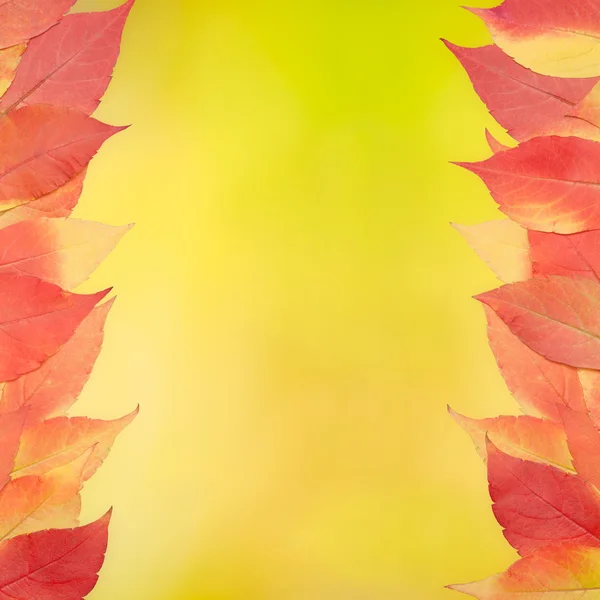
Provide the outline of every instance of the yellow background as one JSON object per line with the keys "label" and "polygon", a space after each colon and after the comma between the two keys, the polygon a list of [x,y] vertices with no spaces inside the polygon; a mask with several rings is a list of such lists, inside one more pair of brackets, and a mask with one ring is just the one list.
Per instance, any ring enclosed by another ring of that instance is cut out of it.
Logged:
{"label": "yellow background", "polygon": [[[442,585],[481,578],[505,568],[515,558],[492,517],[483,466],[466,435],[446,415],[446,404],[475,418],[516,411],[486,344],[482,310],[470,296],[499,284],[449,225],[450,220],[468,224],[500,216],[480,181],[447,162],[487,157],[483,127],[494,126],[453,56],[440,44],[440,35],[467,46],[489,41],[482,24],[452,0],[288,0],[138,0],[129,22],[113,84],[97,116],[113,124],[133,123],[133,127],[108,142],[92,165],[77,216],[115,224],[138,223],[83,290],[114,284],[118,299],[109,322],[104,350],[75,413],[107,418],[120,416],[141,403],[141,416],[118,441],[108,462],[85,489],[85,519],[91,520],[115,505],[108,557],[92,600],[442,600],[460,596]],[[83,0],[80,9],[110,9],[120,1]]]}

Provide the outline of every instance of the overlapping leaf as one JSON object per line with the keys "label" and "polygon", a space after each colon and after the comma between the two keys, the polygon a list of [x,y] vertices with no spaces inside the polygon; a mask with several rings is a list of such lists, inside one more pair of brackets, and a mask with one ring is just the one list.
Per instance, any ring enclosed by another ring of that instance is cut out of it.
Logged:
{"label": "overlapping leaf", "polygon": [[101,465],[119,433],[136,417],[137,411],[114,421],[62,416],[80,395],[101,349],[105,322],[113,300],[98,304],[110,290],[84,295],[70,291],[86,280],[129,228],[68,219],[80,198],[89,162],[108,138],[122,129],[91,118],[107,88],[119,53],[123,28],[135,1],[128,0],[111,11],[67,15],[75,0],[0,0],[0,441],[0,599],[33,600],[80,600],[93,589],[104,558],[110,513],[95,523],[76,529],[81,506],[80,489]]}
{"label": "overlapping leaf", "polygon": [[486,133],[493,156],[479,163],[458,163],[480,176],[501,209],[511,220],[501,226],[519,237],[502,239],[488,223],[464,230],[471,245],[507,285],[477,296],[486,310],[490,345],[509,389],[529,416],[473,420],[454,413],[454,418],[470,433],[480,454],[486,459],[494,513],[510,543],[525,557],[503,573],[476,583],[448,587],[483,600],[523,600],[600,598],[599,508],[600,503],[600,185],[600,0],[507,0],[490,9],[470,9],[484,20],[497,45],[470,49],[447,44],[465,68],[476,90],[492,114],[520,144],[509,149]]}

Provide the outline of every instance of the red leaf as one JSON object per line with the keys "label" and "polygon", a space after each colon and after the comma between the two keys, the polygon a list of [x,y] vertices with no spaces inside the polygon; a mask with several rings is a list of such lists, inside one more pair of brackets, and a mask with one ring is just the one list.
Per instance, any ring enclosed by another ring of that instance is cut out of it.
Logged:
{"label": "red leaf", "polygon": [[596,369],[600,367],[600,283],[586,279],[573,279],[557,276],[552,276],[546,279],[536,279],[506,285],[498,289],[480,295],[475,298],[491,307],[521,341],[533,350],[550,360],[577,367]]}
{"label": "red leaf", "polygon": [[111,300],[93,309],[77,329],[74,335],[52,356],[38,369],[5,384],[0,400],[0,414],[14,411],[22,407],[28,407],[27,423],[30,424],[46,418],[63,414],[77,399],[89,377],[102,346],[104,325],[114,300]]}
{"label": "red leaf", "polygon": [[493,507],[494,515],[503,528],[506,539],[523,555],[545,546],[559,542],[571,541],[591,546],[600,546],[600,494],[591,486],[577,476],[566,473],[551,466],[512,457],[499,451],[492,443],[488,441],[488,476],[490,495],[494,503]]}
{"label": "red leaf", "polygon": [[105,140],[123,128],[106,125],[80,112],[65,108],[45,105],[35,105],[19,109],[0,119],[0,207],[7,209],[30,201],[56,190],[82,171],[93,157]]}
{"label": "red leaf", "polygon": [[30,42],[24,55],[12,85],[0,102],[0,112],[6,112],[27,104],[52,104],[71,107],[89,114],[96,109],[110,81],[112,71],[118,56],[123,28],[135,0],[129,0],[124,4],[107,12],[80,13],[67,16],[62,22]]}
{"label": "red leaf", "polygon": [[76,0],[4,0],[0,5],[0,22],[2,26],[0,30],[0,48],[6,48],[28,40],[42,33],[60,21],[63,15],[68,12]]}
{"label": "red leaf", "polygon": [[110,512],[99,520],[86,526],[74,529],[53,530],[38,532],[13,538],[0,546],[0,600],[82,600],[94,587],[98,578],[97,574],[103,563],[107,545],[108,526],[111,514]]}
{"label": "red leaf", "polygon": [[73,334],[76,328],[92,309],[110,290],[106,290],[92,295],[79,295],[65,292],[58,287],[33,277],[10,274],[0,274],[0,381],[11,380],[36,369],[59,349]]}
{"label": "red leaf", "polygon": [[484,306],[488,324],[488,332],[489,342],[501,372],[509,389],[526,414],[541,416],[561,423],[558,405],[569,406],[577,410],[585,409],[582,387],[576,368],[550,361],[532,350],[519,339],[490,307]]}
{"label": "red leaf", "polygon": [[496,154],[487,160],[479,163],[457,163],[476,174],[485,182],[501,211],[525,227],[532,229],[565,234],[600,228],[600,143],[579,138],[550,136],[532,139],[515,148]]}
{"label": "red leaf", "polygon": [[533,272],[536,277],[552,275],[579,276],[600,282],[600,229],[576,234],[566,235],[529,231],[529,237],[530,255],[532,260]]}
{"label": "red leaf", "polygon": [[492,115],[508,132],[514,138],[521,141],[552,133],[571,131],[576,126],[590,130],[596,129],[591,125],[566,116],[592,89],[599,79],[595,78],[572,79],[543,76],[523,67],[517,63],[496,46],[492,45],[479,48],[464,48],[444,41],[466,70],[477,93],[486,105]]}
{"label": "red leaf", "polygon": [[29,219],[43,217],[68,217],[77,204],[82,193],[86,172],[86,168],[65,184],[54,191],[28,203],[20,205],[0,213],[0,227],[5,227],[18,222]]}

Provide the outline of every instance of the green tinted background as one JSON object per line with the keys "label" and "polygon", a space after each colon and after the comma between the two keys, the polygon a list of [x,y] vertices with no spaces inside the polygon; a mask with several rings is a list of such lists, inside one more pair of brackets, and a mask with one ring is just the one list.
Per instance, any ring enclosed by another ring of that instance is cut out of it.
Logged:
{"label": "green tinted background", "polygon": [[[105,348],[76,413],[115,418],[141,403],[141,416],[118,441],[106,465],[86,487],[84,519],[91,520],[115,505],[108,557],[93,600],[442,600],[460,596],[442,588],[447,583],[474,580],[504,569],[515,558],[492,517],[483,466],[466,435],[446,415],[446,404],[475,418],[516,411],[486,344],[482,310],[470,296],[499,284],[449,225],[497,218],[496,208],[478,179],[447,162],[485,158],[484,126],[495,128],[459,66],[438,39],[441,35],[466,46],[489,41],[481,23],[452,0],[345,0],[138,0],[129,22],[113,84],[97,116],[107,121],[135,125],[108,142],[93,164],[77,216],[117,224],[138,224],[84,288],[91,290],[114,284],[119,297],[108,325]],[[80,9],[109,9],[120,1],[83,0]]]}

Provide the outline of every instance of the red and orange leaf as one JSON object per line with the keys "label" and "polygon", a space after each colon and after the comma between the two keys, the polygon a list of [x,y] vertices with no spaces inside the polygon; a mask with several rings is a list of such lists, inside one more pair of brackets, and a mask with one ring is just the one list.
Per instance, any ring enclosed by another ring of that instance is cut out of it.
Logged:
{"label": "red and orange leaf", "polygon": [[28,44],[20,44],[1,50],[0,51],[0,97],[3,96],[13,82],[15,75],[23,54]]}
{"label": "red and orange leaf", "polygon": [[60,417],[43,421],[26,428],[23,432],[20,445],[14,461],[11,477],[15,478],[31,475],[40,475],[64,465],[78,456],[88,448],[94,447],[82,476],[83,481],[89,479],[101,465],[108,455],[116,438],[137,416],[139,408],[133,412],[120,419],[109,421],[95,420],[82,417]]}
{"label": "red and orange leaf", "polygon": [[0,415],[0,489],[9,481],[11,473],[14,468],[14,462],[19,446],[27,415],[27,408]]}
{"label": "red and orange leaf", "polygon": [[58,23],[74,4],[76,0],[10,0],[0,3],[0,48],[7,48],[28,40],[42,33]]}
{"label": "red and orange leaf", "polygon": [[[449,408],[449,412],[456,422],[471,436],[477,451],[483,459],[487,461],[486,437],[490,440],[497,449],[511,456],[545,464],[550,464],[567,471],[574,471],[566,435],[562,426],[555,422],[528,416],[503,416],[486,419],[472,419],[459,414]],[[18,456],[15,460],[15,468],[19,460]]]}
{"label": "red and orange leaf", "polygon": [[22,407],[27,407],[26,423],[31,424],[46,418],[62,415],[77,399],[89,377],[101,349],[104,336],[104,326],[114,300],[110,300],[92,310],[79,326],[73,336],[52,356],[38,369],[5,384],[0,397],[0,414],[17,410]]}
{"label": "red and orange leaf", "polygon": [[111,512],[95,522],[80,528],[44,531],[16,537],[0,545],[0,600],[82,600],[94,587],[98,578],[97,574],[102,566],[107,546],[108,530]]}
{"label": "red and orange leaf", "polygon": [[470,226],[451,224],[498,277],[500,280],[508,283],[528,279],[532,276],[531,263],[529,255],[529,244],[527,230],[507,218],[503,220],[486,222]]}
{"label": "red and orange leaf", "polygon": [[565,116],[590,93],[599,78],[569,79],[543,76],[521,66],[494,45],[477,48],[464,48],[445,41],[446,46],[451,50],[466,70],[477,93],[486,105],[492,115],[515,139],[522,141],[551,133],[567,134],[582,129],[599,131],[590,124]]}
{"label": "red and orange leaf", "polygon": [[492,576],[482,581],[448,586],[449,588],[469,595],[481,600],[544,600],[598,600],[600,588],[600,548],[565,543],[545,547],[523,558],[514,564],[504,573]]}
{"label": "red and orange leaf", "polygon": [[115,227],[99,223],[70,219],[56,219],[38,218],[17,223],[0,230],[0,273],[16,273],[35,276],[70,290],[82,283],[114,248],[131,226]]}
{"label": "red and orange leaf", "polygon": [[593,421],[598,426],[600,426],[600,372],[595,370],[581,369],[578,372],[578,376],[582,387],[584,398],[584,402],[586,409]]}
{"label": "red and orange leaf", "polygon": [[82,193],[85,178],[87,170],[86,168],[72,179],[62,186],[50,193],[42,196],[36,200],[12,208],[0,213],[0,227],[6,227],[12,224],[25,220],[43,217],[49,218],[68,217],[78,202]]}
{"label": "red and orange leaf", "polygon": [[493,309],[515,335],[528,347],[550,360],[581,368],[600,369],[600,311],[596,310],[600,303],[600,284],[593,280],[579,278],[575,279],[559,276],[550,277],[509,284],[497,289],[480,295],[475,298]]}
{"label": "red and orange leaf", "polygon": [[600,282],[600,229],[576,234],[566,235],[529,231],[529,253],[532,261],[533,273],[536,277],[544,277],[549,275],[576,276],[591,279]]}
{"label": "red and orange leaf", "polygon": [[124,128],[106,125],[81,112],[70,109],[45,105],[32,105],[16,110],[0,119],[0,208],[8,209],[38,198],[55,190],[66,183],[82,171],[107,139]]}
{"label": "red and orange leaf", "polygon": [[600,157],[600,143],[585,139],[551,136],[537,138],[524,142],[517,147],[494,155],[487,160],[477,163],[456,163],[476,174],[484,181],[502,212],[525,227],[536,230],[566,234],[600,228],[600,171],[597,167]]}
{"label": "red and orange leaf", "polygon": [[110,290],[88,295],[79,295],[66,292],[54,284],[44,282],[34,277],[3,273],[0,277],[0,381],[12,380],[37,368],[64,345],[91,310]]}
{"label": "red and orange leaf", "polygon": [[486,129],[485,134],[488,145],[493,153],[501,152],[509,149],[509,147],[501,143]]}
{"label": "red and orange leaf", "polygon": [[568,442],[568,447],[573,459],[573,463],[578,474],[584,479],[600,490],[600,462],[598,458],[600,454],[600,433],[587,412],[573,410],[563,406],[560,410]]}
{"label": "red and orange leaf", "polygon": [[559,77],[592,77],[600,75],[600,2],[596,0],[532,0],[505,0],[501,5],[490,9],[469,9],[484,21],[497,45],[524,66],[538,73]]}
{"label": "red and orange leaf", "polygon": [[562,542],[574,542],[592,546],[600,546],[600,493],[592,486],[576,475],[569,474],[552,466],[515,458],[502,452],[488,440],[487,444],[489,489],[495,517],[504,530],[504,534],[509,543],[524,556],[541,547]]}
{"label": "red and orange leaf", "polygon": [[[488,335],[490,346],[509,389],[525,413],[550,419],[561,423],[561,419],[557,404],[569,406],[577,410],[585,410],[583,391],[577,370],[569,366],[550,361],[532,350],[519,339],[490,307],[484,306],[488,327]],[[18,408],[14,404],[11,409]]]}
{"label": "red and orange leaf", "polygon": [[81,509],[81,500],[79,495],[83,482],[83,472],[93,449],[89,449],[70,462],[41,476],[28,476],[9,481],[0,491],[0,541],[24,534],[45,529],[74,527],[78,525],[78,519]]}
{"label": "red and orange leaf", "polygon": [[121,38],[126,20],[135,0],[128,0],[124,4],[110,11],[68,15],[56,26],[29,42],[13,83],[0,102],[0,114],[28,104],[51,104],[75,108],[89,115],[96,109],[110,81],[112,72],[119,53]]}

